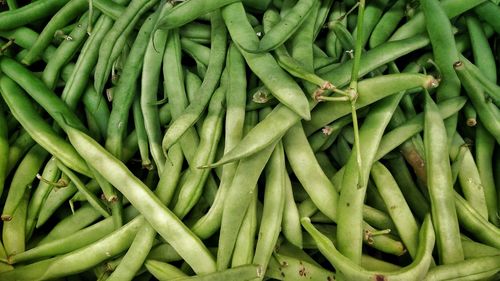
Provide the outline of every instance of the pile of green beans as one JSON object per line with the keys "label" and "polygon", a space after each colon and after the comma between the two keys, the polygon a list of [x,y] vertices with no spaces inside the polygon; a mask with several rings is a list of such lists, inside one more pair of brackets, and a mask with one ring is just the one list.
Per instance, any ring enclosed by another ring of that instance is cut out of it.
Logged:
{"label": "pile of green beans", "polygon": [[169,0],[0,0],[0,281],[63,280],[184,280],[217,281],[262,280],[384,281],[403,280],[500,280],[500,0]]}

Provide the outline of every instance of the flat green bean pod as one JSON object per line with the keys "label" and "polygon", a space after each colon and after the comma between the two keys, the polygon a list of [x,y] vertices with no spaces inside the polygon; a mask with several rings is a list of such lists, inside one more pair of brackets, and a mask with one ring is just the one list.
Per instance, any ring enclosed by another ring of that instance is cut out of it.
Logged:
{"label": "flat green bean pod", "polygon": [[193,0],[189,1],[185,1],[180,4],[176,6],[168,12],[161,16],[157,24],[157,28],[162,29],[171,29],[182,26],[190,22],[203,15],[211,12],[222,7],[239,1],[235,0],[219,0],[215,1]]}
{"label": "flat green bean pod", "polygon": [[36,141],[50,153],[58,158],[69,167],[80,173],[91,176],[91,173],[85,162],[68,142],[57,135],[47,122],[43,120],[41,116],[34,114],[35,110],[31,102],[15,82],[5,76],[0,76],[0,87],[2,96],[16,118]]}
{"label": "flat green bean pod", "polygon": [[420,230],[418,251],[415,260],[409,265],[399,270],[386,272],[369,271],[354,263],[349,259],[344,256],[336,249],[331,240],[320,232],[313,226],[308,218],[303,218],[301,221],[303,226],[306,230],[315,240],[321,253],[346,277],[350,280],[370,281],[389,280],[397,281],[400,280],[422,280],[424,277],[432,261],[432,252],[435,240],[433,229],[433,225],[429,216],[427,216]]}
{"label": "flat green bean pod", "polygon": [[130,172],[130,170],[120,161],[113,156],[89,136],[73,128],[69,128],[67,131],[70,141],[75,148],[90,165],[101,173],[103,177],[119,190],[146,218],[151,225],[166,239],[193,268],[197,272],[203,273],[215,271],[215,261],[200,239],[193,234],[170,210],[166,208],[147,186]]}

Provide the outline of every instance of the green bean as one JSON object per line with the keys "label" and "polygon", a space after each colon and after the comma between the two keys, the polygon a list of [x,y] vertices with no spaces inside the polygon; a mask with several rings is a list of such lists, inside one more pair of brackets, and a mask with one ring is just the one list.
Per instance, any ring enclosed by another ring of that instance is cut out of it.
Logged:
{"label": "green bean", "polygon": [[83,95],[82,100],[84,105],[88,112],[94,116],[101,136],[105,136],[107,130],[109,118],[109,113],[110,115],[109,109],[102,95],[98,95],[94,88],[89,84]]}
{"label": "green bean", "polygon": [[[361,166],[357,157],[358,152],[352,153],[346,166],[338,203],[337,217],[338,233],[338,247],[340,252],[352,259],[355,263],[359,264],[361,255],[362,229],[362,207],[366,191],[370,169],[384,130],[390,120],[397,105],[402,97],[402,92],[384,99],[371,108],[370,112],[359,131],[359,135]],[[361,94],[361,82],[358,88]]]}
{"label": "green bean", "polygon": [[410,172],[405,162],[403,157],[396,157],[396,158],[388,160],[388,165],[392,175],[396,181],[409,205],[414,215],[422,222],[427,212],[428,214],[430,209],[429,204],[426,198],[418,188],[414,181]]}
{"label": "green bean", "polygon": [[208,108],[208,112],[203,124],[203,127],[200,133],[200,143],[196,151],[195,156],[190,164],[190,168],[187,174],[187,180],[179,188],[177,201],[172,210],[177,216],[181,218],[185,216],[198,201],[210,171],[209,169],[198,169],[198,167],[206,164],[212,162],[215,156],[216,147],[220,138],[222,130],[222,125],[224,114],[223,106],[226,93],[226,88],[223,82],[221,87],[216,90],[211,99]]}
{"label": "green bean", "polygon": [[80,179],[69,169],[65,166],[61,162],[57,161],[57,165],[60,170],[66,175],[70,178],[71,182],[75,185],[78,190],[86,196],[88,202],[95,208],[100,212],[103,217],[107,217],[110,215],[109,214],[106,208],[102,202],[92,193],[88,191],[88,190]]}
{"label": "green bean", "polygon": [[226,0],[214,1],[206,2],[202,0],[196,0],[192,1],[187,1],[178,5],[160,18],[157,28],[162,29],[172,29],[186,24],[197,18],[202,15],[209,13],[232,3],[236,2],[236,0]]}
{"label": "green bean", "polygon": [[462,246],[464,251],[464,255],[466,260],[472,258],[491,256],[498,255],[500,252],[499,250],[493,247],[480,243],[469,240],[462,239]]}
{"label": "green bean", "polygon": [[78,189],[71,181],[67,186],[57,189],[58,188],[53,188],[48,195],[40,211],[36,226],[38,228],[47,222],[51,217],[57,210],[57,209],[76,193]]}
{"label": "green bean", "polygon": [[[496,255],[494,256],[474,258],[452,264],[439,266],[431,268],[423,280],[427,281],[436,280],[484,280],[483,278],[491,276],[498,272],[498,265],[500,262],[500,255]],[[485,275],[480,274],[485,272]]]}
{"label": "green bean", "polygon": [[1,280],[43,280],[52,279],[81,272],[93,267],[103,261],[120,253],[130,246],[133,239],[144,221],[143,217],[138,217],[118,230],[95,242],[85,247],[64,255],[44,260],[27,265],[18,267],[14,270],[0,274]]}
{"label": "green bean", "polygon": [[254,49],[258,48],[259,42],[258,38],[249,21],[245,13],[244,5],[240,2],[236,2],[226,6],[221,9],[221,11],[225,24],[232,39],[235,44],[240,47],[242,46],[246,49]]}
{"label": "green bean", "polygon": [[[424,128],[424,114],[420,113],[394,129],[385,134],[381,140],[377,154],[376,159],[380,159],[412,136],[421,132]],[[437,104],[442,119],[445,119],[458,112],[465,104],[467,100],[463,97],[455,97],[443,101]]]}
{"label": "green bean", "polygon": [[30,134],[25,129],[21,129],[21,132],[14,142],[10,144],[9,150],[9,154],[7,162],[7,175],[9,175],[12,170],[16,167],[17,163],[23,156],[35,143]]}
{"label": "green bean", "polygon": [[309,218],[303,218],[301,221],[304,227],[313,237],[316,242],[321,253],[346,277],[350,280],[421,280],[425,275],[432,261],[432,251],[435,239],[432,229],[432,224],[429,215],[425,220],[421,228],[419,236],[419,244],[416,258],[411,264],[399,270],[387,272],[371,271],[366,270],[341,254],[329,239],[318,231],[310,222]]}
{"label": "green bean", "polygon": [[156,260],[166,262],[180,261],[182,259],[175,250],[169,244],[165,243],[159,245],[157,245],[152,248],[147,257],[146,263],[149,260]]}
{"label": "green bean", "polygon": [[[224,155],[224,157],[212,165],[218,165],[230,162],[252,154],[280,138],[292,126],[299,121],[299,116],[287,108],[279,105],[265,120],[265,122],[261,122],[255,126],[249,134],[233,149]],[[364,80],[359,83],[358,90],[360,94],[356,104],[358,108],[365,106],[393,92],[398,90],[394,86],[396,82],[404,84],[405,89],[421,85],[425,87],[431,87],[436,85],[436,80],[429,76],[402,74],[396,75],[386,75],[379,77]],[[350,113],[351,109],[350,105],[342,103],[335,103],[334,109],[324,114],[325,120],[324,124],[318,124],[320,128],[334,120]],[[317,128],[311,129],[309,122],[304,125],[304,129],[307,135],[312,133]],[[277,123],[273,120],[279,120],[279,127],[277,127]],[[317,118],[312,118],[311,122],[317,120]],[[391,85],[389,90],[384,87]],[[403,79],[409,83],[402,83]],[[410,87],[410,84],[416,83]]]}
{"label": "green bean", "polygon": [[495,226],[491,224],[485,219],[480,215],[470,206],[466,200],[462,198],[459,194],[455,193],[454,195],[455,199],[455,203],[457,215],[461,226],[474,236],[478,241],[490,246],[500,249],[500,242],[499,235],[500,231]]}
{"label": "green bean", "polygon": [[268,52],[276,48],[281,45],[286,41],[299,29],[302,24],[308,17],[309,13],[311,12],[316,1],[306,0],[299,0],[289,12],[273,27],[263,36],[259,43],[258,50],[249,50],[245,49],[245,46],[240,46],[247,52]]}
{"label": "green bean", "polygon": [[463,260],[463,252],[460,246],[459,230],[457,216],[454,206],[453,201],[450,200],[453,195],[453,185],[451,181],[451,171],[448,154],[448,148],[445,125],[438,112],[437,107],[426,92],[425,99],[424,141],[427,177],[427,184],[430,196],[431,212],[435,227],[439,257],[442,264],[452,263]]}
{"label": "green bean", "polygon": [[397,28],[398,24],[405,15],[406,0],[398,0],[384,13],[378,22],[373,29],[369,39],[369,45],[371,49],[385,42]]}
{"label": "green bean", "polygon": [[125,63],[123,71],[114,92],[112,109],[110,114],[105,145],[108,150],[121,159],[123,139],[126,131],[128,116],[134,100],[134,96],[137,86],[137,79],[140,75],[144,57],[149,39],[160,12],[160,8],[157,11],[148,17],[146,21],[141,27]]}
{"label": "green bean", "polygon": [[22,201],[24,195],[35,178],[36,175],[43,164],[48,153],[45,149],[38,145],[36,145],[31,148],[19,165],[10,184],[9,190],[5,204],[3,208],[1,218],[3,221],[7,221],[11,220],[14,213],[17,208]]}
{"label": "green bean", "polygon": [[[245,102],[246,78],[243,58],[237,49],[234,45],[230,45],[227,60],[227,65],[228,81],[226,95],[226,104],[227,110],[225,124],[225,129],[224,150],[228,151],[242,139],[245,120],[245,111],[244,106]],[[223,166],[221,181],[214,202],[206,215],[194,224],[192,229],[195,234],[202,238],[206,238],[215,232],[217,227],[219,227],[222,216],[223,204],[237,167],[237,163],[232,163],[227,165]],[[250,123],[252,118],[247,118]]]}
{"label": "green bean", "polygon": [[81,248],[95,242],[109,234],[114,230],[114,226],[111,217],[103,220],[67,236],[44,243],[21,253],[18,253],[9,257],[8,261],[12,264],[24,262],[68,253]]}
{"label": "green bean", "polygon": [[94,27],[94,31],[87,39],[83,46],[79,56],[75,65],[75,69],[67,80],[61,96],[70,106],[71,108],[75,108],[78,101],[86,89],[90,75],[98,59],[98,49],[107,32],[113,26],[113,21],[105,16],[101,16],[96,23]]}
{"label": "green bean", "polygon": [[23,64],[30,65],[37,59],[44,50],[50,43],[54,35],[57,30],[65,25],[73,19],[78,15],[82,13],[89,6],[85,0],[71,0],[60,9],[51,19],[44,28],[40,35],[35,42],[26,55],[22,60]]}
{"label": "green bean", "polygon": [[[159,112],[158,107],[153,103],[157,100],[158,92],[158,78],[160,77],[162,58],[164,52],[168,34],[168,32],[158,30],[150,37],[144,56],[141,80],[141,102],[140,102],[144,119],[144,124],[148,138],[149,145],[152,157],[160,174],[164,168],[165,158],[161,146],[161,133]],[[163,9],[167,9],[167,4],[170,8],[173,6],[166,3]]]}
{"label": "green bean", "polygon": [[61,125],[65,125],[63,118],[78,128],[85,131],[85,128],[80,120],[76,115],[60,98],[55,95],[55,93],[48,89],[46,85],[30,71],[19,63],[12,59],[1,56],[0,61],[0,67],[1,71],[17,83],[47,111],[56,122]]}
{"label": "green bean", "polygon": [[352,35],[356,38],[359,28],[362,28],[363,32],[361,43],[362,46],[364,47],[368,41],[373,30],[381,18],[385,8],[389,2],[388,0],[379,0],[375,1],[370,1],[366,6],[364,14],[363,26],[357,26],[353,31]]}
{"label": "green bean", "polygon": [[196,42],[190,39],[186,38],[181,38],[181,44],[184,52],[185,52],[189,55],[198,63],[200,63],[206,66],[208,65],[210,57],[210,48]]}
{"label": "green bean", "polygon": [[[308,194],[318,208],[332,220],[336,220],[337,214],[336,210],[337,208],[336,204],[338,200],[338,195],[335,188],[331,183],[322,170],[317,161],[312,150],[309,145],[303,129],[300,122],[289,129],[287,133],[284,137],[284,146],[288,160],[295,174]],[[306,165],[303,163],[309,163]]]}
{"label": "green bean", "polygon": [[134,125],[138,139],[138,145],[141,158],[142,167],[149,170],[153,169],[153,165],[149,157],[149,149],[148,138],[145,127],[144,122],[143,114],[140,103],[140,96],[136,95],[133,102],[132,109],[133,113]]}
{"label": "green bean", "polygon": [[244,217],[238,232],[231,261],[231,268],[243,265],[252,263],[253,258],[255,253],[255,238],[257,230],[258,218],[257,209],[258,205],[257,192],[252,193],[252,198]]}
{"label": "green bean", "polygon": [[467,28],[469,32],[470,39],[474,60],[483,74],[489,80],[495,83],[497,78],[496,71],[496,66],[494,56],[492,51],[489,45],[488,39],[485,34],[482,28],[481,24],[477,18],[467,14],[466,19]]}
{"label": "green bean", "polygon": [[462,162],[459,168],[458,175],[461,188],[465,198],[484,218],[488,219],[488,210],[485,197],[485,194],[479,173],[471,151],[468,149],[466,144],[458,132],[456,132],[451,143],[450,150],[450,158],[455,159],[459,158],[463,147],[465,148]]}
{"label": "green bean", "polygon": [[45,18],[52,15],[68,2],[67,0],[44,0],[33,2],[22,7],[21,8],[9,11],[5,11],[0,13],[0,30],[6,30],[13,29],[27,24],[37,20]]}
{"label": "green bean", "polygon": [[387,168],[379,162],[373,164],[371,171],[371,175],[385,203],[388,207],[389,213],[396,226],[398,233],[413,259],[416,257],[418,242],[418,228],[417,223],[405,199],[396,182]]}
{"label": "green bean", "polygon": [[[426,20],[430,18],[425,16],[421,10],[420,12],[416,14],[407,22],[403,25],[398,28],[395,32],[389,39],[389,41],[395,41],[408,38],[416,35],[420,33],[425,31]],[[487,1],[483,0],[446,0],[439,3],[440,10],[443,10],[448,18],[452,18],[457,16]],[[437,10],[433,10],[434,12]]]}
{"label": "green bean", "polygon": [[500,123],[498,118],[497,118],[500,114],[498,108],[489,106],[490,102],[486,101],[484,94],[484,90],[481,86],[478,81],[474,80],[469,71],[464,67],[464,63],[460,62],[454,63],[455,70],[461,80],[466,92],[469,97],[479,116],[482,121],[483,126],[493,135],[498,142],[500,142]]}
{"label": "green bean", "polygon": [[269,266],[265,275],[274,279],[295,281],[296,280],[304,280],[304,278],[309,278],[312,280],[325,280],[330,281],[334,280],[334,273],[318,265],[297,257],[278,253],[274,253],[269,263]]}
{"label": "green bean", "polygon": [[89,225],[101,217],[100,213],[96,210],[89,204],[84,204],[70,216],[63,219],[56,225],[47,234],[38,244],[38,246],[42,245],[49,242],[68,236],[77,231]]}
{"label": "green bean", "polygon": [[[335,58],[335,61],[339,61],[342,54],[342,46],[340,43],[339,39],[336,35],[334,31],[329,28],[326,37],[326,42],[325,50],[327,54],[331,57]],[[328,20],[330,22],[338,21],[345,26],[346,24],[347,17],[343,16],[346,10],[345,3],[341,2],[334,2],[332,9],[333,9],[330,13]]]}
{"label": "green bean", "polygon": [[162,145],[164,150],[168,149],[172,145],[197,121],[208,104],[216,88],[218,82],[222,73],[223,65],[225,60],[227,35],[219,12],[214,12],[211,18],[212,28],[211,37],[212,35],[211,56],[207,71],[202,84],[198,92],[199,98],[193,103],[186,107],[182,114],[174,120],[165,134],[162,141]]}
{"label": "green bean", "polygon": [[123,163],[115,158],[108,152],[91,138],[76,129],[72,128],[68,130],[68,134],[70,141],[76,149],[82,156],[93,168],[97,170],[114,186],[145,216],[148,221],[179,253],[193,268],[197,272],[210,272],[215,270],[215,263],[211,255],[199,239],[190,232],[188,228],[163,205],[142,182],[131,173]]}
{"label": "green bean", "polygon": [[[139,19],[139,17],[156,4],[158,0],[132,0],[120,17],[113,25],[113,26],[106,34],[106,41],[99,46],[99,55],[94,75],[94,87],[98,93],[102,93],[113,63],[117,58],[125,42],[125,38],[128,36]],[[144,41],[143,44],[148,41]]]}
{"label": "green bean", "polygon": [[18,206],[12,215],[12,219],[8,221],[3,221],[2,236],[3,245],[5,248],[6,254],[9,256],[18,253],[24,252],[26,248],[26,244],[25,239],[26,230],[25,226],[26,222],[27,209],[29,198],[29,191],[25,191],[22,195],[21,201],[19,202]]}
{"label": "green bean", "polygon": [[388,272],[392,271],[396,271],[401,269],[401,267],[391,263],[373,257],[369,255],[364,254],[362,255],[361,266],[366,269],[374,271],[375,270],[384,271],[388,271]]}
{"label": "green bean", "polygon": [[460,58],[465,68],[471,74],[474,79],[478,81],[488,94],[488,97],[492,99],[495,104],[500,103],[500,87],[492,81],[494,80],[489,80],[478,67],[470,62],[466,57],[460,56]]}
{"label": "green bean", "polygon": [[300,223],[299,212],[297,206],[295,202],[290,179],[288,175],[285,175],[285,196],[284,211],[281,225],[283,234],[286,239],[292,244],[297,247],[302,248],[303,242],[302,233]]}
{"label": "green bean", "polygon": [[211,29],[209,25],[204,24],[194,21],[185,25],[179,29],[180,34],[182,38],[186,38],[191,40],[197,43],[206,44],[210,43],[210,37]]}
{"label": "green bean", "polygon": [[498,6],[498,3],[488,3],[492,1],[484,1],[484,2],[474,8],[474,12],[483,20],[485,21],[492,26],[497,34],[500,30],[500,25],[496,19],[500,10]]}
{"label": "green bean", "polygon": [[[84,41],[87,37],[86,28],[87,30],[87,23],[89,22],[88,16],[88,12],[82,16],[77,25],[71,32],[68,36],[72,40],[64,40],[54,53],[52,57],[48,62],[44,70],[42,75],[42,79],[48,87],[50,89],[54,89],[61,70],[63,66],[67,64],[75,54],[81,46]],[[94,19],[93,17],[90,21],[93,23]]]}
{"label": "green bean", "polygon": [[159,280],[172,280],[173,278],[177,278],[187,276],[185,273],[175,266],[169,264],[164,262],[159,261],[152,259],[147,259],[144,265],[147,269],[153,276]]}
{"label": "green bean", "polygon": [[253,280],[257,278],[263,277],[262,268],[260,265],[248,264],[216,272],[207,274],[203,274],[195,276],[174,278],[167,280],[178,281],[186,281],[193,280],[206,281],[229,280],[236,280],[236,279],[244,281]]}
{"label": "green bean", "polygon": [[500,222],[497,214],[498,204],[495,190],[494,175],[492,165],[492,159],[495,143],[493,138],[485,129],[482,124],[479,124],[476,129],[475,152],[477,167],[481,179],[481,183],[484,190],[486,202],[488,210],[488,218],[494,225],[499,226]]}
{"label": "green bean", "polygon": [[6,178],[8,174],[9,155],[10,153],[9,151],[10,149],[8,140],[9,134],[6,117],[3,109],[0,107],[0,155],[4,155],[0,160],[0,195],[3,194],[4,186]]}
{"label": "green bean", "polygon": [[[108,17],[116,21],[125,10],[125,6],[121,6],[126,3],[115,3],[118,1],[110,1],[96,0],[92,0],[92,5],[101,12]],[[129,2],[127,1],[120,1],[123,2]]]}
{"label": "green bean", "polygon": [[270,159],[266,171],[266,183],[264,197],[264,204],[261,223],[260,222],[259,235],[255,250],[255,254],[252,263],[262,265],[264,272],[267,267],[273,251],[273,248],[277,241],[282,222],[285,200],[286,171],[285,162],[285,156],[283,146],[279,141]]}
{"label": "green bean", "polygon": [[[220,232],[218,253],[217,254],[217,265],[218,269],[223,269],[228,267],[238,232],[243,220],[244,213],[240,211],[246,209],[250,202],[259,176],[272,153],[275,144],[273,144],[263,150],[247,158],[240,161],[237,168],[230,188],[224,202]],[[236,186],[239,188],[231,188]]]}

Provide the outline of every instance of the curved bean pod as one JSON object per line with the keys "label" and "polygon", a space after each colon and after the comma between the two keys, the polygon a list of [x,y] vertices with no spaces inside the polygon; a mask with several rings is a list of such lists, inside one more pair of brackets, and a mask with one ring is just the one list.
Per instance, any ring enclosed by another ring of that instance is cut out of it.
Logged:
{"label": "curved bean pod", "polygon": [[56,12],[69,1],[67,0],[44,0],[40,1],[37,1],[24,6],[17,9],[0,13],[0,30],[6,30],[13,29],[26,24],[49,16]]}
{"label": "curved bean pod", "polygon": [[91,173],[86,164],[70,144],[56,134],[50,126],[43,120],[41,116],[34,114],[35,110],[31,102],[15,82],[5,76],[0,76],[0,87],[2,96],[13,114],[31,136],[43,147],[50,153],[60,159],[69,167],[80,173],[91,176]]}
{"label": "curved bean pod", "polygon": [[133,175],[123,163],[114,157],[101,146],[88,136],[74,128],[69,128],[68,134],[70,141],[76,149],[91,166],[102,174],[104,178],[114,186],[145,216],[148,221],[179,253],[193,268],[197,273],[210,272],[215,271],[215,262],[211,255],[198,237],[194,236],[190,230],[169,210],[165,207],[149,188]]}
{"label": "curved bean pod", "polygon": [[419,237],[419,243],[417,255],[413,262],[408,266],[396,271],[386,272],[369,271],[356,264],[342,254],[336,249],[331,240],[321,233],[313,226],[308,218],[303,218],[301,221],[303,226],[306,230],[315,240],[321,253],[346,277],[350,280],[391,280],[395,281],[412,280],[421,280],[425,275],[432,261],[432,250],[434,246],[435,239],[430,216],[427,216],[420,230]]}

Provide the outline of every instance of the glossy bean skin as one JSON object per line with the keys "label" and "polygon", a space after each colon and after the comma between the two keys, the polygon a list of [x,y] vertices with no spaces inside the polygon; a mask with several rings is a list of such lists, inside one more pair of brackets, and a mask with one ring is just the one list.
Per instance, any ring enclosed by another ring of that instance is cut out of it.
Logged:
{"label": "glossy bean skin", "polygon": [[406,4],[404,0],[398,0],[383,14],[379,21],[375,26],[371,35],[370,34],[369,43],[370,48],[373,48],[385,42],[396,29],[398,24],[405,15],[405,11],[404,9]]}
{"label": "glossy bean skin", "polygon": [[[290,127],[300,120],[300,117],[284,106],[278,105],[270,114],[268,117],[255,126],[249,134],[233,149],[224,155],[224,157],[214,164],[218,165],[233,161],[250,155],[282,137]],[[359,83],[358,88],[360,93],[364,92],[367,94],[360,94],[356,104],[358,109],[373,102],[398,90],[393,83],[387,83],[390,81],[403,81],[402,77],[411,78],[405,81],[426,87],[432,87],[436,85],[435,79],[429,76],[405,76],[408,74],[397,74],[402,76],[397,76],[388,75],[364,80]],[[335,103],[335,109],[328,111],[328,114],[322,112],[322,117],[326,120],[319,122],[314,122],[320,118],[312,118],[311,124],[305,123],[303,128],[308,136],[317,129],[351,112],[350,104],[344,103]],[[275,120],[279,120],[279,127],[277,127]],[[404,83],[404,88],[409,87],[409,84]],[[389,90],[385,87],[389,85],[391,85]],[[376,87],[377,91],[371,91]],[[331,105],[333,103],[326,103]]]}
{"label": "glossy bean skin", "polygon": [[94,87],[98,93],[102,93],[104,89],[105,83],[109,77],[112,64],[118,57],[124,45],[126,37],[132,31],[133,27],[139,19],[139,17],[156,4],[157,0],[133,0],[109,30],[106,34],[106,40],[99,47],[99,54],[94,75]]}
{"label": "glossy bean skin", "polygon": [[9,256],[18,253],[24,252],[26,249],[26,243],[25,239],[26,231],[25,225],[26,223],[27,209],[29,197],[29,192],[27,191],[21,195],[23,195],[16,209],[12,215],[12,219],[8,221],[3,221],[2,235],[2,239],[6,254]]}
{"label": "glossy bean skin", "polygon": [[[226,111],[225,126],[224,151],[229,151],[240,141],[244,134],[245,120],[247,115],[247,122],[253,127],[252,120],[258,118],[256,117],[251,119],[252,115],[256,115],[256,113],[246,114],[245,109],[246,95],[245,91],[247,82],[245,76],[245,69],[244,60],[242,56],[234,45],[230,45],[227,58],[227,71],[228,79],[226,95]],[[193,232],[200,237],[206,238],[215,232],[220,225],[225,197],[226,197],[237,167],[237,163],[230,163],[223,166],[220,185],[213,204],[208,211],[206,215],[199,219],[192,227]]]}
{"label": "glossy bean skin", "polygon": [[214,12],[211,17],[212,29],[211,35],[212,37],[211,56],[205,77],[201,86],[198,91],[200,97],[194,102],[189,104],[181,115],[178,116],[170,126],[163,138],[162,142],[162,146],[165,151],[167,149],[172,145],[178,141],[182,136],[200,117],[203,111],[207,106],[216,88],[218,82],[221,77],[227,49],[227,33],[224,27],[220,12]]}
{"label": "glossy bean skin", "polygon": [[18,84],[36,101],[47,111],[56,122],[62,126],[67,122],[69,122],[81,130],[86,131],[85,127],[77,116],[75,112],[70,109],[67,104],[52,91],[48,89],[44,82],[38,78],[30,71],[25,67],[13,59],[2,56],[0,60],[0,68],[4,74],[8,76]]}
{"label": "glossy bean skin", "polygon": [[158,85],[157,80],[160,77],[162,61],[162,57],[164,52],[168,34],[168,32],[158,30],[149,38],[147,47],[144,56],[141,78],[141,88],[140,103],[144,120],[144,125],[148,138],[149,145],[152,157],[159,172],[162,173],[166,159],[161,148],[161,132],[159,111],[158,106],[154,104],[158,98]]}
{"label": "glossy bean skin", "polygon": [[[298,29],[311,11],[315,2],[315,1],[306,0],[302,0],[297,2],[297,4],[272,28],[263,36],[259,43],[259,47],[258,52],[267,52],[272,50],[276,48],[285,42]],[[247,51],[252,52],[252,50],[244,50]]]}
{"label": "glossy bean skin", "polygon": [[476,17],[470,15],[466,17],[466,23],[470,38],[473,55],[474,60],[483,74],[489,80],[496,83],[497,76],[496,69],[496,65],[493,52],[490,46],[489,47],[488,39],[484,31],[480,22]]}
{"label": "glossy bean skin", "polygon": [[284,146],[288,159],[293,171],[312,200],[318,208],[332,220],[336,220],[337,216],[337,208],[338,194],[336,190],[322,170],[314,156],[314,154],[308,143],[303,129],[300,123],[296,123],[287,133],[284,137]]}
{"label": "glossy bean skin", "polygon": [[[448,280],[477,280],[495,275],[498,271],[498,265],[500,262],[500,255],[494,255],[496,256],[481,257],[469,259],[464,261],[448,265],[443,265],[431,268],[423,280],[427,281]],[[485,276],[481,274],[485,272]]]}
{"label": "glossy bean skin", "polygon": [[188,23],[202,15],[209,13],[224,6],[237,2],[236,0],[224,0],[212,1],[208,2],[201,0],[196,0],[194,1],[188,1],[177,6],[173,9],[163,15],[160,19],[157,25],[157,28],[164,29],[171,29],[179,27]]}
{"label": "glossy bean skin", "polygon": [[309,218],[303,218],[301,221],[306,230],[312,235],[318,246],[318,248],[337,269],[341,271],[343,275],[351,280],[375,280],[379,279],[384,280],[421,280],[425,275],[432,261],[432,251],[435,240],[434,232],[432,230],[432,223],[428,215],[421,227],[419,234],[419,243],[417,256],[413,262],[408,266],[396,271],[387,272],[369,271],[354,263],[351,260],[344,256],[336,249],[331,240],[319,232],[310,222]]}
{"label": "glossy bean skin", "polygon": [[[425,29],[425,20],[426,18],[421,10],[419,13],[412,17],[412,19],[397,29],[393,35],[388,39],[391,41],[395,41],[411,37],[424,31]],[[462,0],[458,1],[450,0],[440,2],[441,9],[446,13],[447,18],[452,18],[461,14],[487,1],[483,0]]]}
{"label": "glossy bean skin", "polygon": [[5,204],[2,211],[1,219],[5,221],[11,220],[14,213],[24,197],[26,192],[28,192],[28,188],[34,180],[37,174],[44,162],[46,157],[48,156],[48,152],[44,148],[39,145],[33,146],[20,163],[14,175],[10,185]]}
{"label": "glossy bean skin", "polygon": [[197,168],[213,161],[218,143],[222,132],[222,124],[225,112],[223,107],[226,93],[226,86],[223,84],[220,88],[215,91],[208,107],[208,112],[203,124],[200,134],[200,144],[196,151],[193,161],[187,174],[187,179],[179,188],[177,202],[173,205],[172,210],[178,217],[183,218],[199,200],[205,183],[210,172],[210,169],[201,169]]}
{"label": "glossy bean skin", "polygon": [[44,280],[57,278],[81,272],[93,267],[111,256],[115,256],[128,248],[144,220],[144,217],[138,217],[120,229],[108,235],[102,239],[82,248],[64,255],[44,260],[27,265],[18,267],[14,270],[0,274],[1,280]]}
{"label": "glossy bean skin", "polygon": [[85,0],[71,0],[63,6],[51,19],[44,28],[35,42],[31,47],[28,52],[22,60],[22,63],[26,65],[31,65],[39,56],[50,43],[56,31],[60,28],[66,25],[67,23],[87,9],[88,5]]}
{"label": "glossy bean skin", "polygon": [[10,11],[5,11],[0,14],[0,29],[5,30],[12,29],[21,26],[25,25],[30,22],[35,20],[44,18],[51,15],[60,9],[63,5],[67,3],[67,0],[44,0],[42,1],[37,1],[30,4],[22,7],[18,9]]}
{"label": "glossy bean skin", "polygon": [[372,165],[371,175],[386,205],[388,206],[389,213],[396,226],[398,233],[409,252],[412,257],[415,259],[418,245],[418,228],[417,223],[405,199],[396,182],[387,168],[379,162],[377,162]]}
{"label": "glossy bean skin", "polygon": [[110,114],[106,138],[106,148],[119,158],[122,158],[122,145],[129,113],[129,111],[132,107],[137,86],[136,82],[141,72],[144,56],[147,46],[147,41],[152,33],[155,24],[161,10],[158,10],[147,18],[145,23],[142,25],[138,35],[132,46],[130,53],[125,63],[124,68],[116,87],[113,97],[112,109]]}
{"label": "glossy bean skin", "polygon": [[238,190],[234,188],[230,189],[225,200],[220,231],[219,245],[217,257],[217,268],[223,269],[228,267],[238,232],[245,214],[239,210],[249,205],[252,197],[252,191],[254,191],[257,181],[274,148],[274,143],[267,148],[256,154],[240,161],[236,170],[232,183],[232,187],[239,186]]}
{"label": "glossy bean skin", "polygon": [[459,229],[457,215],[453,202],[450,200],[453,196],[453,186],[451,180],[451,171],[448,154],[448,146],[445,126],[437,110],[437,106],[426,93],[424,133],[424,141],[428,189],[430,198],[432,216],[436,233],[436,238],[439,251],[440,262],[444,264],[451,263],[463,260],[463,254],[460,244]]}
{"label": "glossy bean skin", "polygon": [[461,226],[472,233],[477,240],[485,244],[493,247],[500,248],[500,239],[498,239],[500,231],[495,226],[490,223],[479,214],[475,209],[470,206],[466,200],[462,198],[459,194],[455,193],[454,198],[456,209],[457,215]]}
{"label": "glossy bean skin", "polygon": [[500,24],[495,20],[498,16],[498,14],[500,11],[499,7],[493,3],[489,3],[489,1],[484,1],[482,4],[478,5],[474,8],[474,12],[483,20],[485,21],[492,26],[497,33],[500,31]]}
{"label": "glossy bean skin", "polygon": [[38,141],[40,145],[53,155],[55,155],[74,170],[86,175],[90,175],[88,168],[82,158],[78,156],[75,150],[63,139],[57,135],[49,125],[43,120],[41,116],[32,114],[36,111],[30,101],[19,87],[12,80],[5,76],[0,76],[0,84],[2,96],[8,105],[9,103],[11,111],[18,120],[34,139]]}
{"label": "glossy bean skin", "polygon": [[77,25],[68,36],[72,40],[64,40],[55,52],[51,59],[48,62],[44,70],[42,75],[42,79],[50,89],[54,89],[61,70],[63,66],[67,64],[75,54],[84,41],[87,37],[86,28],[89,21],[87,14],[79,20]]}
{"label": "glossy bean skin", "polygon": [[397,105],[402,97],[402,93],[399,93],[382,100],[373,107],[370,113],[359,130],[360,155],[361,163],[358,163],[355,150],[350,156],[345,169],[343,180],[338,203],[337,229],[338,245],[339,251],[351,259],[356,263],[360,264],[362,241],[362,208],[366,192],[370,170],[379,143],[385,129],[395,110]]}
{"label": "glossy bean skin", "polygon": [[492,164],[492,159],[495,142],[493,137],[485,129],[480,123],[476,129],[475,154],[476,158],[475,158],[485,195],[486,202],[488,210],[488,218],[494,225],[499,226],[500,222],[496,213],[498,209],[498,202],[495,190],[494,176]]}
{"label": "glossy bean skin", "polygon": [[[188,228],[164,206],[154,194],[137,178],[132,174],[124,164],[113,156],[91,138],[78,130],[73,128],[68,131],[68,135],[72,144],[81,155],[91,166],[97,170],[131,202],[146,218],[151,224],[191,265],[196,272],[208,272],[215,271],[215,263],[213,258],[198,237],[194,236]],[[166,221],[169,222],[167,227]]]}
{"label": "glossy bean skin", "polygon": [[283,212],[285,201],[285,181],[286,174],[285,159],[285,155],[282,143],[278,143],[269,161],[266,172],[266,181],[261,224],[260,222],[259,236],[255,248],[255,254],[253,258],[253,264],[260,264],[264,269],[264,274],[274,249],[273,248],[276,244],[280,231],[280,227],[282,222]]}

